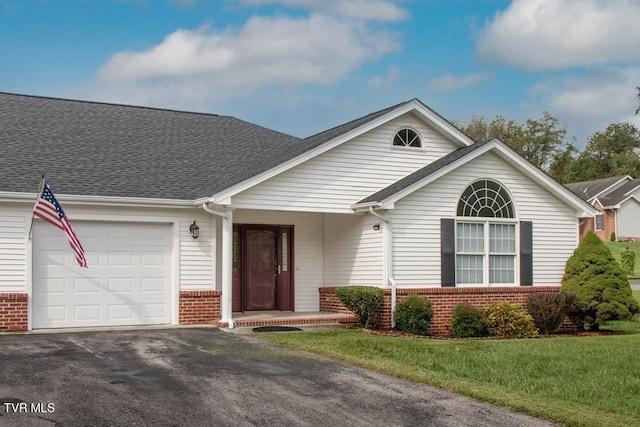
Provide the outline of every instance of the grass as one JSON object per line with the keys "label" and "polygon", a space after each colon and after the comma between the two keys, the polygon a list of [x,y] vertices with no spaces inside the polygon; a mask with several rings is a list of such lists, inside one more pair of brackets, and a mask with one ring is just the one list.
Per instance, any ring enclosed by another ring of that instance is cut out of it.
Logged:
{"label": "grass", "polygon": [[[570,426],[625,426],[640,425],[640,320],[626,322],[611,322],[607,328],[625,331],[619,335],[510,340],[441,340],[378,336],[365,334],[359,330],[340,330],[325,332],[259,334],[263,338],[399,377],[445,389]],[[640,291],[634,291],[634,297],[640,301]]]}
{"label": "grass", "polygon": [[620,262],[620,253],[627,247],[636,253],[636,261],[635,266],[634,273],[631,277],[640,277],[640,242],[612,242],[608,241],[604,243],[611,251],[613,256]]}

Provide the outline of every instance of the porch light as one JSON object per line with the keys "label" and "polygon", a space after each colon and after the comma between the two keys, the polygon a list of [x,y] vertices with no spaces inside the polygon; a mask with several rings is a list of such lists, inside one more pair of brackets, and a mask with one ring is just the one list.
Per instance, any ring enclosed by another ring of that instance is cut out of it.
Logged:
{"label": "porch light", "polygon": [[189,230],[193,238],[193,239],[197,239],[199,236],[199,228],[197,225],[195,219],[193,223],[193,224],[190,225]]}
{"label": "porch light", "polygon": [[374,225],[373,226],[373,230],[375,231],[379,231],[381,226],[380,224],[376,224]]}

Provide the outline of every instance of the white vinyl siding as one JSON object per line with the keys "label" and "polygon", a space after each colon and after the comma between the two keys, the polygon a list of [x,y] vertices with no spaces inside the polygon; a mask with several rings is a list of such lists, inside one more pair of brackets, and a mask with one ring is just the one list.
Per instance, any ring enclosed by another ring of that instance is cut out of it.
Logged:
{"label": "white vinyl siding", "polygon": [[[458,147],[412,114],[407,114],[326,152],[256,186],[232,197],[232,205],[237,208],[260,208],[267,209],[345,213],[349,212],[351,205],[426,165],[446,155]],[[423,141],[424,149],[404,149],[392,146],[392,140],[397,131],[404,127],[409,127],[419,132]]]}
{"label": "white vinyl siding", "polygon": [[[295,294],[294,311],[299,312],[310,312],[319,311],[318,288],[323,286],[323,214],[248,210],[247,210],[236,210],[233,219],[234,224],[292,225],[294,227],[293,234],[294,256],[293,255],[294,271]],[[221,267],[220,257],[217,263],[219,271]]]}
{"label": "white vinyl siding", "polygon": [[371,215],[353,215],[325,214],[325,220],[324,277],[326,286],[371,285],[379,286],[386,283],[383,268],[383,226],[378,230],[373,229],[374,224],[381,224],[381,220]]}
{"label": "white vinyl siding", "polygon": [[617,212],[618,229],[617,234],[620,237],[633,237],[635,238],[640,237],[640,203],[633,199],[630,199],[625,202]]}
{"label": "white vinyl siding", "polygon": [[[214,253],[215,245],[213,228],[216,220],[209,214],[200,209],[188,208],[164,209],[93,206],[81,206],[65,202],[63,197],[61,203],[72,224],[75,220],[102,221],[120,221],[145,223],[174,222],[179,229],[179,240],[177,270],[177,279],[180,290],[215,290],[214,274]],[[4,202],[0,210],[0,292],[27,292],[27,268],[27,237],[30,214],[33,204]],[[192,238],[188,230],[195,219],[200,229],[200,236],[197,240]],[[67,244],[63,249],[71,252]],[[91,247],[85,247],[86,252],[90,251]],[[82,235],[78,234],[79,239],[82,243]]]}
{"label": "white vinyl siding", "polygon": [[531,180],[525,175],[493,153],[486,153],[397,202],[394,209],[390,211],[393,227],[394,240],[393,244],[394,276],[400,287],[439,287],[441,283],[440,258],[440,218],[456,218],[456,208],[460,196],[467,186],[479,178],[491,178],[506,187],[513,199],[517,221],[533,221],[533,277],[535,285],[559,285],[563,274],[566,260],[577,246],[578,238],[576,212],[559,199]]}
{"label": "white vinyl siding", "polygon": [[26,292],[26,235],[29,230],[26,230],[27,220],[26,213],[17,208],[5,207],[0,207],[0,293],[7,292]]}

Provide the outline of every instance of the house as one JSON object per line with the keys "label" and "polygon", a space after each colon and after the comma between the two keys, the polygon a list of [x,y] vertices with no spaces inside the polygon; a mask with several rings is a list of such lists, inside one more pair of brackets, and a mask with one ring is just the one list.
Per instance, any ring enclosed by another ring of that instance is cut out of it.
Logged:
{"label": "house", "polygon": [[640,240],[640,234],[640,193],[640,179],[634,179],[629,175],[565,184],[569,189],[598,210],[598,212],[594,218],[585,218],[580,227],[580,234],[581,238],[590,230],[595,232],[602,240],[609,241],[614,233],[617,240]]}
{"label": "house", "polygon": [[[496,299],[523,302],[529,292],[557,290],[568,258],[578,243],[578,222],[597,213],[591,205],[540,171],[499,140],[477,143],[415,98],[301,140],[232,117],[90,102],[0,93],[0,171],[0,330],[131,325],[216,323],[231,326],[240,313],[269,310],[302,313],[343,310],[332,293],[335,286],[374,285],[385,289],[381,325],[391,327],[393,306],[411,291],[429,296],[435,308],[434,331],[444,334],[456,300],[482,304]],[[89,268],[78,267],[61,231],[37,219],[29,236],[39,177],[44,174],[84,245]]]}

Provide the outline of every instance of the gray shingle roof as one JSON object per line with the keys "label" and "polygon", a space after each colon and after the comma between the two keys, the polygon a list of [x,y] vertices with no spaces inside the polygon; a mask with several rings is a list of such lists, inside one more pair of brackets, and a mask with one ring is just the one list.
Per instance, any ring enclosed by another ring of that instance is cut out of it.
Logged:
{"label": "gray shingle roof", "polygon": [[40,176],[44,174],[57,194],[134,197],[190,200],[207,197],[274,167],[349,131],[367,123],[406,103],[387,108],[305,139],[301,139],[227,116],[13,94],[0,92],[0,168],[2,175],[0,191],[13,192],[36,192]]}
{"label": "gray shingle roof", "polygon": [[626,176],[615,176],[617,177],[604,178],[596,180],[578,182],[565,184],[566,187],[584,200],[587,201],[616,183]]}
{"label": "gray shingle roof", "polygon": [[603,206],[612,206],[617,204],[621,202],[628,197],[627,194],[628,192],[632,191],[640,186],[640,179],[636,179],[629,181],[620,187],[609,193],[598,198]]}
{"label": "gray shingle roof", "polygon": [[360,201],[356,204],[378,203],[388,198],[434,173],[454,162],[466,156],[493,140],[488,140],[483,142],[478,142],[471,145],[456,149],[456,150],[392,184]]}

